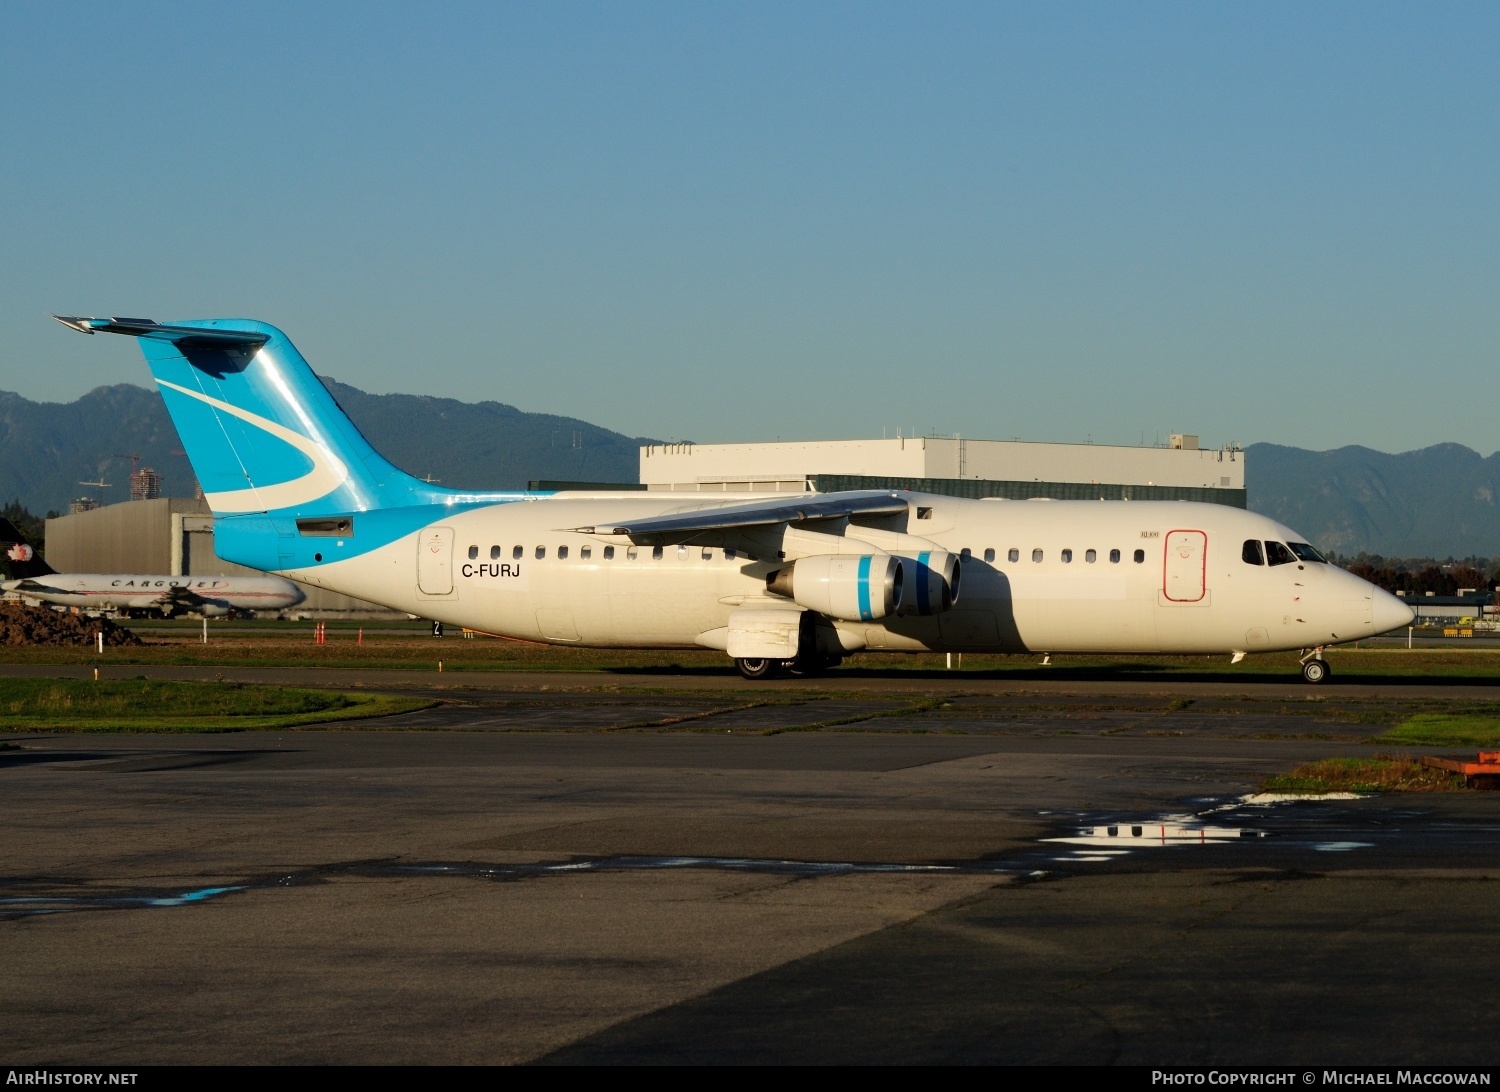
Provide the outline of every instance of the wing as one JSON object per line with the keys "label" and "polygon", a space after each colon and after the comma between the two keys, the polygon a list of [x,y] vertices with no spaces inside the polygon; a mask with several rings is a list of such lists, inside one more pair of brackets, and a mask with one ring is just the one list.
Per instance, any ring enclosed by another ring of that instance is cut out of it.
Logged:
{"label": "wing", "polygon": [[10,590],[26,594],[40,595],[44,594],[53,595],[78,595],[83,593],[72,592],[68,589],[45,584],[30,578],[17,579]]}
{"label": "wing", "polygon": [[600,522],[594,525],[567,529],[586,534],[635,536],[756,527],[862,515],[896,514],[907,510],[909,503],[902,491],[848,491],[826,494],[802,494],[791,500],[772,498],[748,503],[706,508],[692,512]]}

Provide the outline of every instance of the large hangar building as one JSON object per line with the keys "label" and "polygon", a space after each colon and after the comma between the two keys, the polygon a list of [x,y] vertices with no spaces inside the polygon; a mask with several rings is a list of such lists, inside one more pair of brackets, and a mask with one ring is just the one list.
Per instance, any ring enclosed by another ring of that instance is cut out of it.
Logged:
{"label": "large hangar building", "polygon": [[1118,500],[1192,500],[1246,507],[1245,453],[1234,446],[1202,450],[1196,435],[1176,434],[1165,448],[924,437],[866,440],[717,444],[675,443],[640,447],[640,481],[648,490],[703,492],[904,489],[972,498]]}

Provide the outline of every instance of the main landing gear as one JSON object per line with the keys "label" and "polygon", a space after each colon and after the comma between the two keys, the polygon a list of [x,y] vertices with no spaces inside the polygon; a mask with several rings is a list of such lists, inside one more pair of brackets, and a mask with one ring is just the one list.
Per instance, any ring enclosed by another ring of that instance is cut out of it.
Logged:
{"label": "main landing gear", "polygon": [[1331,675],[1331,670],[1328,664],[1323,658],[1323,649],[1320,647],[1313,650],[1304,657],[1301,662],[1301,670],[1304,681],[1310,684],[1319,684],[1325,682]]}
{"label": "main landing gear", "polygon": [[801,676],[819,675],[841,663],[843,658],[819,654],[809,654],[793,660],[762,658],[741,658],[735,660],[735,665],[742,677],[751,680],[762,680],[788,673]]}

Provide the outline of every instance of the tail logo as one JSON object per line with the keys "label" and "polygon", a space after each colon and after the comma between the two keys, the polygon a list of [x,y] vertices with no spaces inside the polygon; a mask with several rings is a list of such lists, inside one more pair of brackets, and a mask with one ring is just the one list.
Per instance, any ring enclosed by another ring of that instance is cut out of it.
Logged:
{"label": "tail logo", "polygon": [[208,405],[221,412],[229,414],[292,446],[311,460],[313,467],[309,472],[295,479],[270,485],[251,484],[248,488],[204,494],[214,513],[258,512],[297,507],[322,498],[344,484],[349,478],[348,468],[325,446],[277,423],[215,398],[158,378],[158,385]]}
{"label": "tail logo", "polygon": [[31,561],[34,555],[33,549],[29,544],[17,543],[11,545],[7,550],[6,555],[9,560],[19,562],[27,562]]}

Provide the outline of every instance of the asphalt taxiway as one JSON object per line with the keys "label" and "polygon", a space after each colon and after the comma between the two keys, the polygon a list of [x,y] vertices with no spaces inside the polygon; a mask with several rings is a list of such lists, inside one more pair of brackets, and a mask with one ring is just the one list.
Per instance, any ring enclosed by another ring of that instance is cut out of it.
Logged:
{"label": "asphalt taxiway", "polygon": [[1393,698],[1355,688],[1251,689],[1196,683],[974,686],[967,680],[742,689],[734,680],[523,679],[383,679],[390,687],[443,698],[436,708],[331,730],[186,736],[8,734],[0,738],[0,822],[6,851],[0,894],[0,1016],[7,1063],[283,1061],[847,1061],[1494,1063],[1494,957],[1489,941],[1500,856],[1500,794],[1430,795],[1292,803],[1244,802],[1268,774],[1317,757],[1371,753],[1369,707]]}

